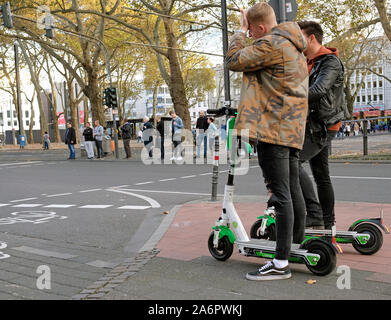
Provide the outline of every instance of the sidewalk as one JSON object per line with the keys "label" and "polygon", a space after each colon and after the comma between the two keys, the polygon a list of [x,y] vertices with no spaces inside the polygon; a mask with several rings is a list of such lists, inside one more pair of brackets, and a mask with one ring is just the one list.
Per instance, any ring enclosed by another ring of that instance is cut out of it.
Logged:
{"label": "sidewalk", "polygon": [[[342,245],[344,253],[337,256],[337,266],[345,265],[351,267],[351,290],[341,290],[337,288],[338,275],[337,270],[325,277],[314,276],[304,265],[291,264],[292,278],[282,281],[269,281],[259,282],[245,280],[245,274],[256,269],[265,260],[261,259],[243,257],[235,250],[231,258],[224,262],[216,261],[208,251],[207,240],[215,221],[219,216],[221,208],[221,201],[215,202],[205,200],[188,203],[175,208],[167,215],[162,224],[134,261],[127,261],[116,267],[112,271],[74,299],[142,299],[185,300],[200,299],[204,300],[271,299],[360,299],[368,300],[391,299],[391,235],[384,235],[383,247],[375,255],[365,256],[358,253],[350,244]],[[378,217],[380,209],[384,210],[385,223],[391,225],[391,204],[337,202],[336,207],[339,230],[347,229],[352,222],[360,218]],[[237,197],[235,204],[247,231],[265,206],[264,197]],[[308,284],[307,280],[316,280],[316,284]]]}

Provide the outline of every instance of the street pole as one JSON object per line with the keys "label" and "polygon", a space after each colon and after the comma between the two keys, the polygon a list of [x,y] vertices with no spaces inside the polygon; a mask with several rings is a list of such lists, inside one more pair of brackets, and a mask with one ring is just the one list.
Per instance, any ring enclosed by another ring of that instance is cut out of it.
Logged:
{"label": "street pole", "polygon": [[283,23],[287,21],[286,16],[286,0],[279,0],[279,14],[280,16],[279,15],[280,22],[278,23]]}
{"label": "street pole", "polygon": [[[225,65],[225,59],[228,49],[228,42],[227,11],[226,0],[221,0],[222,27],[223,56],[224,56],[223,61],[224,83],[224,93],[225,99],[224,106],[229,108],[231,103],[230,94],[230,86],[229,71]],[[219,159],[219,138],[217,135],[215,138],[215,145],[213,159],[212,189],[211,200],[216,202],[217,198],[217,194],[218,176],[219,171],[218,167]]]}
{"label": "street pole", "polygon": [[367,130],[367,126],[368,124],[365,116],[363,111],[360,111],[360,118],[362,119],[363,127],[363,156],[368,155],[368,141]]}
{"label": "street pole", "polygon": [[[115,155],[116,159],[119,159],[118,140],[118,137],[116,121],[114,109],[113,107],[112,109],[113,125],[114,135],[115,151]],[[109,57],[105,47],[103,46],[104,48],[106,64],[107,72],[109,80],[110,86],[110,88],[114,88],[113,87],[111,72]],[[118,108],[117,111],[118,113]]]}
{"label": "street pole", "polygon": [[18,45],[14,43],[15,66],[16,82],[16,83],[16,109],[18,116],[19,136],[21,135],[21,127],[23,124],[21,120],[21,111],[20,104],[21,106],[20,91],[20,81],[19,66],[19,62]]}

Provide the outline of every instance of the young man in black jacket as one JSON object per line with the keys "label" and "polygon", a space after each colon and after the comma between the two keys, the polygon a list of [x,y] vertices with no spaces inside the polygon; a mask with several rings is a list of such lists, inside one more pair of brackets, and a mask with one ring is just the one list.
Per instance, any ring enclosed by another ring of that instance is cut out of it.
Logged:
{"label": "young man in black jacket", "polygon": [[303,52],[307,58],[307,63],[309,75],[309,107],[304,145],[300,155],[300,162],[309,161],[310,167],[317,186],[318,200],[310,178],[300,164],[300,183],[306,204],[307,213],[306,220],[306,228],[326,229],[330,229],[335,223],[334,203],[335,204],[334,192],[330,177],[328,163],[329,143],[336,135],[345,116],[344,83],[344,67],[338,56],[338,50],[334,48],[328,48],[322,45],[323,33],[321,26],[317,23],[312,21],[303,21],[298,23],[307,41],[307,49]]}
{"label": "young man in black jacket", "polygon": [[73,128],[71,123],[69,122],[67,125],[67,129],[65,133],[65,144],[69,145],[68,146],[69,152],[69,158],[67,159],[75,159],[75,155],[76,155],[75,151],[76,137],[75,129]]}
{"label": "young man in black jacket", "polygon": [[155,146],[161,150],[161,160],[163,160],[165,151],[164,148],[164,123],[161,119],[161,117],[157,115],[156,118],[156,128],[159,134],[156,140],[156,142]]}

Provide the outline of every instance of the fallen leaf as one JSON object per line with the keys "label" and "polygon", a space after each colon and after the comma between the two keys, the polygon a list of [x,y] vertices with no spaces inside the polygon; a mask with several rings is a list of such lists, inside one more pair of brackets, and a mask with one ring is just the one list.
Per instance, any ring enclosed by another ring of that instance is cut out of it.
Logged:
{"label": "fallen leaf", "polygon": [[307,281],[307,284],[313,285],[311,284],[316,284],[316,280],[311,280],[311,279]]}

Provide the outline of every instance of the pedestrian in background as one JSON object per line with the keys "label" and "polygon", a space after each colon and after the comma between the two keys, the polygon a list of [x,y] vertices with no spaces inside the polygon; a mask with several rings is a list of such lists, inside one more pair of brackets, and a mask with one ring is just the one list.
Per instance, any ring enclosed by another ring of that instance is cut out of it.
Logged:
{"label": "pedestrian in background", "polygon": [[102,126],[100,125],[99,120],[95,120],[95,126],[93,131],[93,135],[97,149],[97,158],[99,159],[104,157],[103,144],[102,146],[103,140],[104,130]]}
{"label": "pedestrian in background", "polygon": [[75,129],[72,126],[71,122],[68,122],[67,127],[67,129],[65,133],[65,144],[69,145],[68,146],[69,152],[69,158],[67,159],[75,159],[76,153],[75,154],[76,135]]}
{"label": "pedestrian in background", "polygon": [[94,142],[93,131],[91,127],[89,121],[88,123],[87,121],[86,126],[83,131],[84,141],[85,147],[85,151],[86,149],[88,159],[92,160],[93,158],[94,160]]}
{"label": "pedestrian in background", "polygon": [[213,152],[214,147],[215,143],[215,138],[218,134],[218,131],[214,123],[214,119],[215,118],[211,117],[209,118],[208,119],[208,126],[207,133],[208,137],[209,149]]}
{"label": "pedestrian in background", "polygon": [[128,120],[124,120],[123,123],[124,124],[120,127],[123,143],[126,155],[126,159],[132,158],[131,157],[130,141],[131,137],[131,125]]}
{"label": "pedestrian in background", "polygon": [[143,138],[144,145],[146,148],[148,152],[149,158],[152,158],[153,154],[152,155],[153,141],[153,127],[148,116],[147,118],[147,116],[143,118],[143,129],[142,131],[143,135],[142,139]]}
{"label": "pedestrian in background", "polygon": [[175,113],[172,109],[169,113],[172,119],[172,139],[174,146],[173,156],[172,156],[171,160],[175,160],[179,161],[183,160],[182,155],[182,129],[184,126],[182,119]]}
{"label": "pedestrian in background", "polygon": [[142,138],[143,134],[141,128],[139,131],[138,129],[137,138],[137,143],[141,143],[142,142]]}
{"label": "pedestrian in background", "polygon": [[205,111],[200,111],[200,115],[196,122],[196,135],[197,153],[196,157],[199,158],[200,156],[200,151],[201,145],[203,142],[204,146],[204,158],[206,158],[207,154],[207,132],[209,124],[208,119],[205,115]]}
{"label": "pedestrian in background", "polygon": [[49,134],[47,134],[49,133],[45,131],[43,138],[44,142],[44,150],[49,150],[50,138]]}

